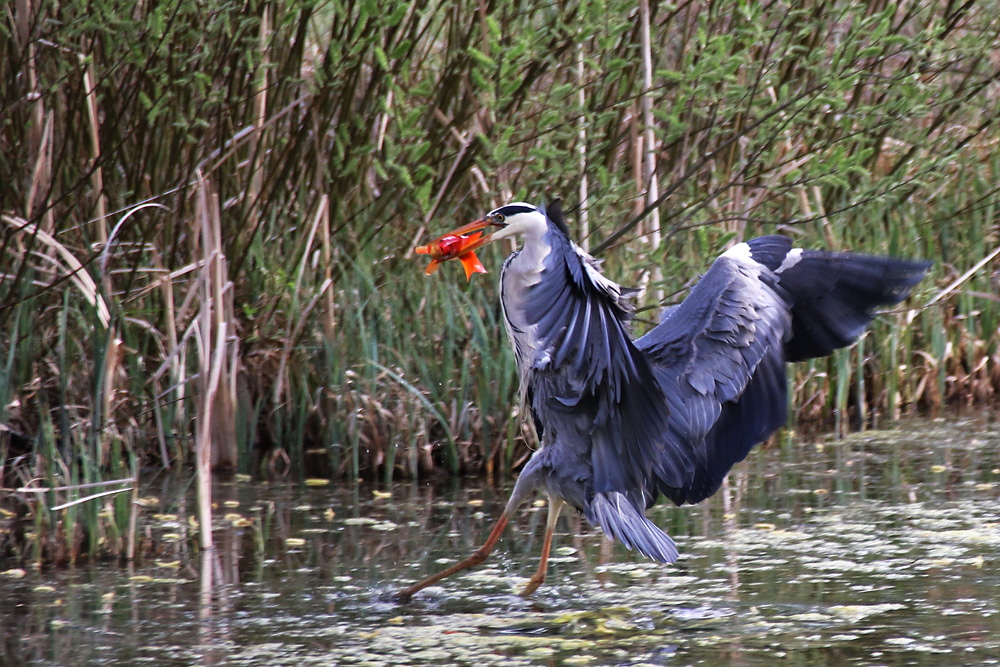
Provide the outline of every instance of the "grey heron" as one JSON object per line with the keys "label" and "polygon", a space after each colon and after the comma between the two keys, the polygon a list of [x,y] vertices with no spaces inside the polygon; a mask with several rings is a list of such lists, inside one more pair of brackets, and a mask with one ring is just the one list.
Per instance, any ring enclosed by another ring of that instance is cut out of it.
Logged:
{"label": "grey heron", "polygon": [[677,505],[698,503],[718,491],[728,470],[786,422],[786,363],[825,355],[856,340],[873,318],[876,307],[900,303],[926,274],[929,262],[795,248],[786,236],[765,236],[734,245],[716,260],[683,302],[666,313],[657,326],[635,341],[629,335],[633,290],[622,287],[602,274],[598,262],[572,241],[557,200],[546,209],[525,203],[510,203],[451,233],[458,236],[484,229],[494,230],[489,240],[520,236],[522,244],[504,263],[500,280],[500,300],[507,333],[514,350],[522,391],[541,444],[522,470],[503,513],[482,547],[464,560],[396,594],[399,601],[446,577],[485,561],[511,516],[538,489],[548,494],[549,510],[539,567],[520,594],[529,596],[544,582],[554,527],[562,507],[567,503],[612,539],[658,562],[675,563],[679,554],[672,539],[644,515],[662,495]]}

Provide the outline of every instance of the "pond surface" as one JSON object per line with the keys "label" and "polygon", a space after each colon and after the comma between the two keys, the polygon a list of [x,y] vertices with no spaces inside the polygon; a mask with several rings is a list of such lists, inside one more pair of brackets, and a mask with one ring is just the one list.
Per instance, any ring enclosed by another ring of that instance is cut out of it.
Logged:
{"label": "pond surface", "polygon": [[572,513],[560,520],[547,583],[528,601],[513,594],[536,568],[546,511],[541,502],[519,513],[487,564],[427,589],[403,606],[390,600],[392,592],[468,555],[485,537],[505,502],[511,484],[491,485],[478,479],[381,487],[233,481],[216,485],[218,550],[203,560],[193,547],[188,518],[195,511],[189,482],[175,478],[154,480],[143,487],[143,558],[130,567],[114,564],[24,572],[0,562],[0,665],[664,665],[998,665],[1000,657],[1000,428],[983,420],[919,422],[818,444],[790,440],[756,452],[735,470],[721,493],[696,508],[656,507],[649,515],[675,538],[682,555],[677,567],[658,565],[611,544]]}

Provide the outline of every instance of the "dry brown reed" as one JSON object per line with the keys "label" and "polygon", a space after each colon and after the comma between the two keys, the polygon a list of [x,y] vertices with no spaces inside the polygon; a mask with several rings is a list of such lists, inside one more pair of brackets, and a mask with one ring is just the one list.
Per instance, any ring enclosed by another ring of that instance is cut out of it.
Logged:
{"label": "dry brown reed", "polygon": [[[490,280],[466,287],[445,271],[428,281],[406,252],[425,235],[508,200],[564,196],[573,222],[615,280],[648,286],[642,320],[681,297],[715,254],[742,237],[779,231],[806,245],[936,259],[934,274],[902,310],[882,316],[861,346],[791,371],[794,428],[876,426],[914,410],[994,402],[999,390],[996,281],[999,70],[990,56],[1000,31],[995,14],[981,4],[681,3],[580,2],[519,6],[459,1],[364,3],[157,4],[15,3],[0,20],[0,154],[0,468],[6,480],[43,478],[54,487],[90,483],[144,464],[212,466],[265,474],[412,477],[448,472],[505,472],[522,460],[531,439],[516,406],[516,384]],[[21,500],[0,503],[19,522],[45,523],[47,515]],[[99,499],[78,507],[96,536]],[[120,533],[130,530],[124,493],[112,522]],[[503,248],[485,257],[495,272]]]}

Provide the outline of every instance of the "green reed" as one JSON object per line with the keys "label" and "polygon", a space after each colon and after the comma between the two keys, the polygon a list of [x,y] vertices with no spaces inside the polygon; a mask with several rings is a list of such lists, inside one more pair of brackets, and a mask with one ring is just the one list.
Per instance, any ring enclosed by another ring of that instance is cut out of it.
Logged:
{"label": "green reed", "polygon": [[[483,252],[490,273],[467,282],[454,265],[427,277],[411,246],[508,200],[563,197],[572,228],[622,284],[647,286],[635,330],[644,332],[729,243],[765,233],[786,233],[805,246],[934,259],[932,275],[906,304],[879,317],[861,346],[799,365],[789,373],[792,429],[877,425],[913,410],[992,401],[1000,390],[996,333],[1000,314],[989,261],[929,307],[936,294],[996,251],[998,96],[991,53],[999,31],[990,8],[973,3],[907,6],[828,2],[652,7],[653,87],[645,91],[633,3],[617,0],[514,6],[473,2],[256,2],[245,6],[175,1],[137,8],[131,3],[28,3],[0,18],[0,78],[0,150],[6,169],[0,183],[0,471],[5,489],[35,476],[68,486],[128,476],[133,466],[187,466],[192,462],[202,381],[212,368],[205,356],[204,307],[213,305],[228,327],[226,457],[241,471],[263,476],[397,477],[510,471],[535,444],[518,405],[516,372],[500,318],[495,283],[505,249]],[[116,550],[126,532],[127,500],[116,496],[52,515],[8,497],[0,505],[49,534],[60,520],[91,549]],[[643,102],[650,99],[660,202],[645,198]],[[210,297],[206,263],[226,259],[222,304]],[[201,240],[204,212],[218,216],[224,236],[214,250]]]}

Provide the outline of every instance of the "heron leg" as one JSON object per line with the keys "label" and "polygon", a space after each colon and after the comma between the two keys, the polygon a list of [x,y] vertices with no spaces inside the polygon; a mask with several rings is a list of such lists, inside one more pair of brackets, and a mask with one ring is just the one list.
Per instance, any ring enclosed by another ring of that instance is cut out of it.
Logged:
{"label": "heron leg", "polygon": [[498,520],[485,543],[468,558],[397,593],[394,598],[401,602],[406,602],[417,592],[441,580],[461,571],[478,565],[484,562],[501,535],[509,519],[509,512],[505,510]]}
{"label": "heron leg", "polygon": [[553,535],[557,520],[564,503],[561,498],[549,496],[549,510],[541,557],[538,568],[527,584],[518,594],[522,597],[527,597],[534,593],[546,579],[547,568]]}

